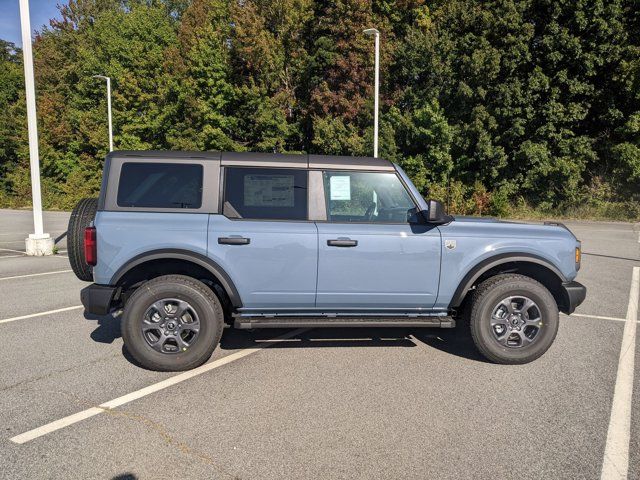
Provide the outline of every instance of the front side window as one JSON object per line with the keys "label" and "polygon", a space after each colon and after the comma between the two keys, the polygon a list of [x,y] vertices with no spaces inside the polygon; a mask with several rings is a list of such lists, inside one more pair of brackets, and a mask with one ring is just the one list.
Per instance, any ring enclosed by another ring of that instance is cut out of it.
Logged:
{"label": "front side window", "polygon": [[399,178],[393,173],[351,172],[328,171],[323,173],[328,221],[339,222],[394,223],[407,223],[410,217],[416,210],[415,205]]}
{"label": "front side window", "polygon": [[226,216],[231,218],[285,220],[307,220],[307,194],[308,174],[306,170],[267,168],[232,168],[226,167],[225,172],[224,207],[223,212]]}
{"label": "front side window", "polygon": [[202,165],[194,164],[150,163],[141,163],[129,162],[122,165],[118,189],[117,200],[118,206],[123,207],[152,208],[185,208],[196,209],[201,207],[202,201],[203,169]]}

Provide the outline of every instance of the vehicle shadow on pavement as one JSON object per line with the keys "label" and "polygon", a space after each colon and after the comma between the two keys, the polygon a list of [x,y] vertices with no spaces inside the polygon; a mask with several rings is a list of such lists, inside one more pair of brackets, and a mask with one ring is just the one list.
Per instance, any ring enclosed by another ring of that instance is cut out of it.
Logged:
{"label": "vehicle shadow on pavement", "polygon": [[428,346],[446,353],[467,359],[485,363],[489,363],[478,351],[475,346],[468,329],[460,325],[452,329],[417,329],[413,331],[414,338]]}
{"label": "vehicle shadow on pavement", "polygon": [[324,328],[320,329],[309,329],[290,339],[279,341],[279,337],[291,331],[287,329],[273,329],[243,330],[227,329],[224,333],[219,346],[223,349],[235,350],[240,349],[270,346],[270,348],[311,348],[334,347],[413,347],[417,346],[411,339],[406,329],[383,328],[375,329],[347,328]]}
{"label": "vehicle shadow on pavement", "polygon": [[[83,316],[87,320],[97,322],[97,327],[91,332],[90,337],[93,340],[98,343],[111,344],[118,339],[121,338],[121,329],[120,312],[115,312],[105,315],[99,315],[91,314],[85,311]],[[124,357],[128,362],[137,367],[146,369],[134,359],[123,345],[121,350]],[[116,478],[136,478],[134,477],[113,477]]]}
{"label": "vehicle shadow on pavement", "polygon": [[[453,329],[419,328],[326,328],[308,329],[290,339],[282,340],[278,338],[292,330],[286,329],[271,329],[241,330],[225,327],[219,347],[224,350],[238,350],[265,347],[278,349],[344,347],[348,348],[399,347],[409,348],[418,346],[417,342],[452,355],[481,362],[486,362],[473,345],[468,329],[459,326]],[[120,324],[120,316],[112,314],[100,316],[84,312],[85,320],[95,321],[98,325],[90,334],[91,339],[98,343],[111,344],[121,337]],[[140,367],[123,346],[123,354],[130,363]]]}
{"label": "vehicle shadow on pavement", "polygon": [[91,332],[90,336],[95,342],[111,344],[116,340],[121,337],[120,324],[120,316],[115,314],[99,315],[91,314],[85,311],[83,316],[87,320],[97,322],[97,328]]}
{"label": "vehicle shadow on pavement", "polygon": [[454,329],[418,328],[413,329],[403,328],[378,328],[374,329],[354,328],[332,328],[310,329],[293,338],[278,342],[278,337],[284,334],[290,330],[259,330],[251,331],[227,329],[224,334],[219,348],[232,350],[264,346],[274,342],[270,347],[275,349],[282,348],[363,347],[418,347],[416,341],[433,348],[456,356],[485,363],[486,361],[477,350],[474,345],[468,330],[460,326]]}

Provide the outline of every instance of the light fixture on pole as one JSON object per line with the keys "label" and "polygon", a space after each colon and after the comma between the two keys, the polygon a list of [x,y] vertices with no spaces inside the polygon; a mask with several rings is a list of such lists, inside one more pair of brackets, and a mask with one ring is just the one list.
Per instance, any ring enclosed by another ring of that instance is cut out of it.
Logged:
{"label": "light fixture on pole", "polygon": [[48,233],[44,233],[41,194],[37,124],[34,75],[31,39],[31,32],[28,0],[19,0],[24,67],[29,147],[30,165],[34,227],[34,232],[26,240],[26,255],[52,255],[54,242]]}
{"label": "light fixture on pole", "polygon": [[112,122],[111,97],[111,82],[110,77],[105,76],[101,75],[93,75],[92,78],[97,78],[101,79],[106,80],[107,96],[108,125],[109,143],[109,152],[113,151],[113,145]]}
{"label": "light fixture on pole", "polygon": [[379,108],[379,43],[380,33],[376,28],[365,29],[363,33],[374,36],[375,44],[375,71],[374,104],[374,158],[378,158],[378,130]]}

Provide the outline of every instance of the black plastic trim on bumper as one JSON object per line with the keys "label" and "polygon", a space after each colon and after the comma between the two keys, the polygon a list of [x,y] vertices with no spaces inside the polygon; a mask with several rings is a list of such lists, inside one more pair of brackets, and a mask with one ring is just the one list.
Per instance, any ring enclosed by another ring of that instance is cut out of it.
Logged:
{"label": "black plastic trim on bumper", "polygon": [[570,314],[574,312],[577,307],[583,302],[586,296],[586,287],[578,282],[572,281],[570,282],[562,283],[564,302],[560,309],[563,313]]}
{"label": "black plastic trim on bumper", "polygon": [[106,315],[110,310],[116,291],[119,287],[115,287],[93,284],[86,287],[81,290],[81,300],[86,312],[97,315]]}

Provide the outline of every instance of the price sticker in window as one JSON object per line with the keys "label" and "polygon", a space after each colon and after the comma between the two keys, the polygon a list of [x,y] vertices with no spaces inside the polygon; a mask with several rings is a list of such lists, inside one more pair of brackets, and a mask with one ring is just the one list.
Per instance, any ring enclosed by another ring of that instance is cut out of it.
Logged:
{"label": "price sticker in window", "polygon": [[330,200],[351,200],[350,181],[350,176],[331,176],[330,179]]}

